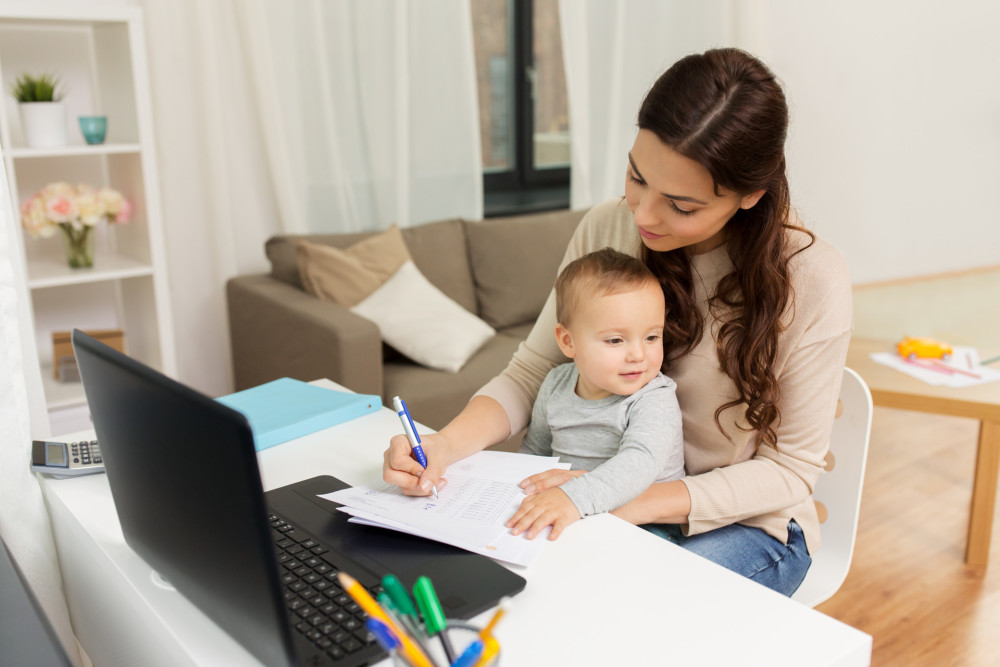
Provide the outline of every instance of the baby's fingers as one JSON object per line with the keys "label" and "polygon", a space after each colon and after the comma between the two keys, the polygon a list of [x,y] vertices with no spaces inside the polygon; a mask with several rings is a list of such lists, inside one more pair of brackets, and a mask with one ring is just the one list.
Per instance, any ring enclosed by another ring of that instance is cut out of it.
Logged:
{"label": "baby's fingers", "polygon": [[585,471],[571,471],[559,469],[552,469],[531,476],[527,478],[520,483],[521,488],[529,495],[535,494],[548,489],[560,486],[566,482],[585,473]]}
{"label": "baby's fingers", "polygon": [[528,539],[533,539],[534,535],[548,524],[544,524],[539,527],[535,528],[545,511],[543,507],[536,506],[526,501],[524,501],[513,517],[505,525],[511,529],[511,534],[516,536],[527,531],[527,535]]}

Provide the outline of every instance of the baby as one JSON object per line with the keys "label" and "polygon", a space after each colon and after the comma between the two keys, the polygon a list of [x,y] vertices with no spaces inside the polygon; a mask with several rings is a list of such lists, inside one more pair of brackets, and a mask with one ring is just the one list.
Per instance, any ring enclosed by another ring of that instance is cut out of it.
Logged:
{"label": "baby", "polygon": [[521,452],[550,456],[554,454],[572,465],[572,471],[553,470],[542,475],[555,476],[560,485],[537,492],[530,479],[521,483],[528,495],[507,525],[515,535],[526,532],[529,539],[551,525],[549,539],[556,539],[566,526],[584,516],[613,510],[638,496],[652,484],[684,477],[682,423],[673,381],[661,373],[665,303],[659,282],[640,260],[607,247],[574,260],[560,273],[555,285],[557,309],[556,341],[563,353],[574,361],[552,368],[539,390]]}

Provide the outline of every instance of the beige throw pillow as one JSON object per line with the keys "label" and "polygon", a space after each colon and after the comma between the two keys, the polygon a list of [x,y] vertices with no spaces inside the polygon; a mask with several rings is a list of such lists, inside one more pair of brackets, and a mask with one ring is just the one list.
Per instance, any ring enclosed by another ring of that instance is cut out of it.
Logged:
{"label": "beige throw pillow", "polygon": [[354,306],[371,294],[411,258],[398,226],[394,225],[384,232],[372,236],[345,249],[299,240],[296,244],[296,259],[302,283],[307,292],[319,298],[348,307]]}

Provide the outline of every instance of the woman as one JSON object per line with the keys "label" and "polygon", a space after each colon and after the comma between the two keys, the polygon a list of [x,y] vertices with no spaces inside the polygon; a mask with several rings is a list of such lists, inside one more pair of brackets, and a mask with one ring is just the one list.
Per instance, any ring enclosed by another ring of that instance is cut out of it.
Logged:
{"label": "woman", "polygon": [[[721,49],[682,58],[656,81],[639,109],[637,139],[628,155],[625,198],[598,205],[587,214],[571,242],[563,263],[606,245],[642,258],[661,282],[667,305],[663,371],[675,380],[683,419],[687,477],[655,485],[613,513],[788,596],[802,581],[821,538],[811,491],[824,466],[851,328],[851,288],[845,262],[836,250],[796,224],[790,208],[784,154],[788,115],[784,94],[770,71],[760,61],[737,49]],[[412,459],[406,438],[396,436],[385,454],[384,479],[413,494],[426,494],[450,463],[504,439],[526,426],[536,392],[549,369],[563,360],[553,340],[555,319],[551,297],[531,333],[503,373],[485,386],[447,427],[423,440],[430,463],[425,471]],[[556,486],[581,472],[550,471],[524,481],[528,494]],[[524,519],[510,526],[519,534]]]}

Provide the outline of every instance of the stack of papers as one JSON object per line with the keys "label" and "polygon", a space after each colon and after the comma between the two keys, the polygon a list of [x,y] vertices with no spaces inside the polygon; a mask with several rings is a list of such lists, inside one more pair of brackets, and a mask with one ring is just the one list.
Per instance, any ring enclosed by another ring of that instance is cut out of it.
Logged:
{"label": "stack of papers", "polygon": [[518,484],[529,476],[552,469],[569,469],[569,464],[560,463],[557,457],[544,457],[495,451],[482,451],[449,467],[444,476],[449,483],[439,492],[439,498],[405,496],[396,486],[383,483],[340,490],[320,497],[342,504],[340,510],[352,515],[351,521],[400,531],[445,543],[515,565],[527,565],[536,557],[547,540],[548,529],[530,541],[522,535],[514,537],[504,525],[517,510],[526,495]]}
{"label": "stack of papers", "polygon": [[1000,371],[980,365],[977,349],[973,347],[954,346],[952,355],[945,361],[919,359],[915,361],[909,361],[892,352],[874,353],[870,355],[874,361],[893,368],[932,385],[958,388],[972,386],[1000,380]]}

